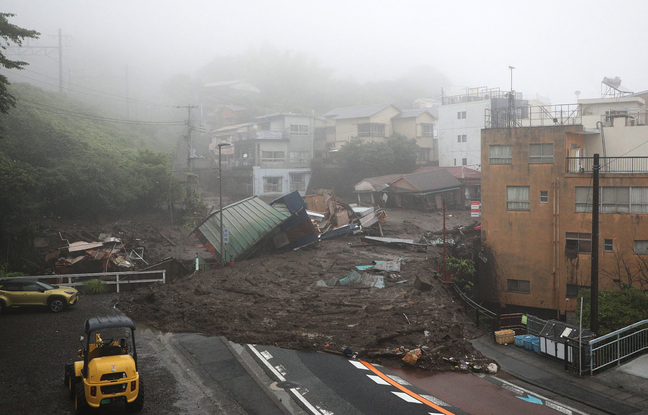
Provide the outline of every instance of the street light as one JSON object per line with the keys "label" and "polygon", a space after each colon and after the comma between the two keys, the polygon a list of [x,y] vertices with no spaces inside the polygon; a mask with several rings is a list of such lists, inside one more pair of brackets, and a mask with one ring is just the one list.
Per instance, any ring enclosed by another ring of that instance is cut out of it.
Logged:
{"label": "street light", "polygon": [[223,215],[222,192],[222,183],[221,179],[222,175],[222,161],[221,159],[222,147],[231,145],[229,143],[218,143],[218,170],[219,192],[219,200],[220,208],[219,212],[220,216],[220,244],[221,264],[224,268],[226,259],[224,254],[223,247],[223,235],[224,231],[223,222]]}

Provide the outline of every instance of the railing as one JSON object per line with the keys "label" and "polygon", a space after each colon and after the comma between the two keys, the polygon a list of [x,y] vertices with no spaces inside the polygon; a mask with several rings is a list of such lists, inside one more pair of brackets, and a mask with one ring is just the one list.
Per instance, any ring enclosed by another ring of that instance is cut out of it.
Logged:
{"label": "railing", "polygon": [[582,114],[580,104],[560,104],[558,105],[532,106],[524,106],[512,108],[500,108],[486,109],[485,118],[485,128],[507,128],[568,125],[578,125],[582,124]]}
{"label": "railing", "polygon": [[453,287],[455,296],[463,303],[465,313],[472,318],[477,327],[493,338],[498,322],[497,315],[493,312],[476,303],[471,299],[453,282],[443,282],[444,285]]}
{"label": "railing", "polygon": [[[620,173],[624,174],[643,173],[648,173],[648,157],[599,157],[600,173]],[[569,173],[578,173],[591,174],[593,171],[594,157],[567,157],[567,168]]]}
{"label": "railing", "polygon": [[[507,98],[509,91],[502,91],[498,88],[478,87],[476,88],[468,88],[465,94],[450,96],[443,96],[442,105],[446,105],[453,104],[471,102],[485,100],[493,98]],[[522,93],[516,92],[515,95],[518,100],[522,100]]]}
{"label": "railing", "polygon": [[610,111],[604,115],[601,115],[601,122],[604,127],[623,126],[645,126],[647,122],[646,111],[644,110],[635,110],[633,111]]}
{"label": "railing", "polygon": [[[122,272],[95,273],[73,274],[63,274],[45,275],[22,277],[15,278],[31,278],[48,283],[75,287],[82,286],[85,281],[92,279],[101,279],[105,285],[116,285],[116,292],[120,292],[120,285],[126,285],[144,283],[151,283],[160,282],[165,283],[166,279],[166,270],[155,270],[151,271],[146,271],[138,272],[134,271]],[[157,274],[162,276],[160,278],[152,279],[131,279],[131,276],[151,275],[152,274]]]}
{"label": "railing", "polygon": [[590,341],[589,340],[590,372],[593,376],[595,371],[600,370],[613,364],[620,365],[622,360],[628,357],[648,349],[648,320],[644,320],[629,326]]}

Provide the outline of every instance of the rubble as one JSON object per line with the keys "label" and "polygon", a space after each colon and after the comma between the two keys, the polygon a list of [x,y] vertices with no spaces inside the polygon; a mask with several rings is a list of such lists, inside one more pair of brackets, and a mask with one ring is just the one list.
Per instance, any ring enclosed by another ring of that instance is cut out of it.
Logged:
{"label": "rubble", "polygon": [[[402,359],[405,353],[418,348],[422,352],[414,367],[423,370],[457,370],[461,358],[474,370],[485,370],[489,362],[470,345],[470,339],[482,335],[434,275],[442,254],[442,247],[428,246],[426,251],[382,244],[368,245],[361,242],[361,235],[349,235],[309,245],[298,250],[259,251],[253,258],[236,262],[235,266],[216,269],[207,266],[189,276],[167,278],[167,284],[145,285],[136,291],[120,293],[118,308],[137,321],[164,331],[191,332],[223,336],[236,343],[266,344],[300,350],[341,352],[348,347],[357,358],[389,366],[407,365]],[[85,229],[91,236],[105,232],[122,239],[127,251],[136,246],[145,247],[143,258],[151,264],[158,264],[165,258],[179,258],[165,261],[166,266],[173,267],[183,264],[193,270],[194,256],[211,257],[202,245],[184,227],[168,225],[168,218],[162,215],[124,221],[67,225],[75,234],[84,235],[78,228]],[[382,227],[385,235],[417,241],[426,231],[438,232],[442,223],[439,214],[393,210]],[[350,285],[329,285],[330,281],[345,277],[353,270],[360,274],[383,276],[385,288],[376,288],[361,282]],[[456,211],[446,225],[453,228],[470,223],[469,211]],[[427,291],[420,290],[415,283],[417,279],[429,285]],[[160,236],[160,232],[167,236],[175,245]],[[377,224],[370,231],[378,233]]]}

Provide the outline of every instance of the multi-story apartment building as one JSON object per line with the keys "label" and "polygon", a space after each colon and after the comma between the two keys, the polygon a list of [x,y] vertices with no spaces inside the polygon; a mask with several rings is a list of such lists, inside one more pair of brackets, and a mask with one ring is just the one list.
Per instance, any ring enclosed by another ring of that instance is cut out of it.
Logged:
{"label": "multi-story apartment building", "polygon": [[[485,260],[479,283],[481,296],[512,311],[520,307],[541,315],[574,317],[580,288],[590,286],[591,276],[593,168],[593,154],[601,153],[600,188],[599,288],[603,290],[616,288],[623,283],[648,288],[648,281],[643,277],[648,269],[648,149],[639,151],[648,135],[648,126],[628,121],[628,117],[610,117],[616,109],[598,110],[600,130],[584,129],[585,115],[581,115],[581,108],[575,105],[550,114],[543,110],[544,117],[529,118],[508,128],[491,125],[481,131],[482,244],[485,251],[479,256]],[[529,114],[539,113],[529,108]],[[633,150],[634,157],[627,156]]]}
{"label": "multi-story apartment building", "polygon": [[415,139],[420,148],[417,160],[419,164],[427,164],[435,162],[437,130],[435,126],[437,118],[436,109],[432,108],[409,109],[402,111],[392,105],[386,105],[363,106],[336,108],[315,119],[315,152],[318,158],[326,158],[337,151],[352,138],[356,137],[369,141],[382,141],[393,134],[400,134]]}
{"label": "multi-story apartment building", "polygon": [[223,187],[233,194],[274,198],[296,190],[304,196],[311,176],[310,162],[313,156],[313,134],[314,128],[312,116],[287,113],[279,113],[257,117],[255,122],[226,127],[216,130],[210,147],[214,153],[218,154],[218,143],[228,143],[232,145],[221,148],[223,172]]}
{"label": "multi-story apartment building", "polygon": [[[502,91],[498,88],[479,87],[468,89],[466,93],[461,95],[442,97],[442,105],[438,107],[438,158],[440,166],[465,166],[479,170],[481,162],[481,131],[486,125],[485,112],[492,110],[497,113],[501,110],[509,107],[510,93]],[[514,102],[518,119],[526,116],[523,112],[529,103],[522,100],[522,94],[513,92]],[[507,120],[499,119],[498,122],[504,126]]]}

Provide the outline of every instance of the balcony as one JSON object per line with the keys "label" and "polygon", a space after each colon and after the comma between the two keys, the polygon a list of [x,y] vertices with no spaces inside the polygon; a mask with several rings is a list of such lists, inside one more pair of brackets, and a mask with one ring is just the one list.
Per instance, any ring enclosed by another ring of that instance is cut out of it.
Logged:
{"label": "balcony", "polygon": [[282,140],[288,138],[284,131],[276,130],[257,130],[251,129],[251,130],[234,134],[234,141],[252,140],[256,139],[261,140]]}
{"label": "balcony", "polygon": [[[599,172],[602,174],[608,173],[621,174],[629,174],[648,173],[648,157],[600,157],[599,162],[600,168]],[[568,173],[576,173],[589,174],[593,173],[594,157],[567,157],[567,169]]]}

